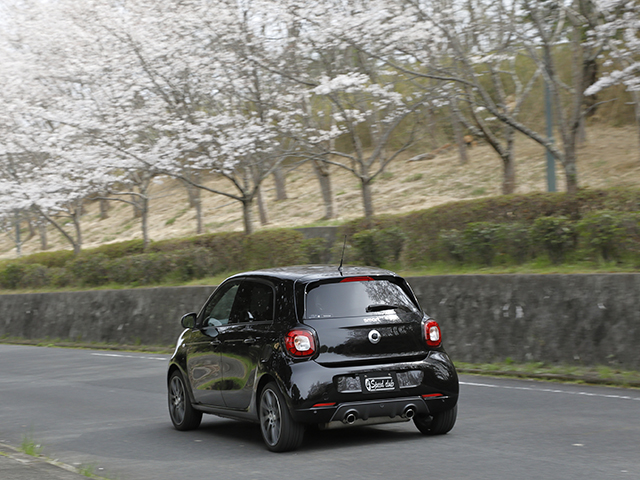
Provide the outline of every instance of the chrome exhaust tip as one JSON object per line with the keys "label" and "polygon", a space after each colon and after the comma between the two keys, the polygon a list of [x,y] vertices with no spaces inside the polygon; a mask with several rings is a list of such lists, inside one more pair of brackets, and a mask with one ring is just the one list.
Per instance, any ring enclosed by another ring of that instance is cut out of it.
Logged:
{"label": "chrome exhaust tip", "polygon": [[409,419],[412,419],[415,415],[416,411],[416,407],[412,405],[408,405],[405,409],[402,415],[402,417]]}
{"label": "chrome exhaust tip", "polygon": [[357,418],[357,412],[351,410],[347,412],[346,413],[344,417],[343,422],[344,423],[350,425],[354,424]]}

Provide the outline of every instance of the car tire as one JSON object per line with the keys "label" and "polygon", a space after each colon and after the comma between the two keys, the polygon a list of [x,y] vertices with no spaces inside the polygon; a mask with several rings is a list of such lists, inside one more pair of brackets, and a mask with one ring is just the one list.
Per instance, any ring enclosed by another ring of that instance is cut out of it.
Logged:
{"label": "car tire", "polygon": [[448,433],[455,425],[457,417],[457,404],[454,408],[431,416],[423,417],[414,417],[414,423],[420,432],[425,435],[440,435]]}
{"label": "car tire", "polygon": [[170,417],[173,424],[176,429],[182,431],[186,431],[196,429],[200,425],[202,418],[202,412],[195,410],[192,405],[190,399],[183,376],[179,370],[174,370],[170,376],[168,384],[168,402]]}
{"label": "car tire", "polygon": [[283,452],[297,449],[301,445],[304,434],[304,426],[294,421],[287,407],[284,397],[277,386],[274,382],[269,382],[263,389],[260,395],[259,414],[259,419],[262,436],[265,444],[270,451],[277,452]]}

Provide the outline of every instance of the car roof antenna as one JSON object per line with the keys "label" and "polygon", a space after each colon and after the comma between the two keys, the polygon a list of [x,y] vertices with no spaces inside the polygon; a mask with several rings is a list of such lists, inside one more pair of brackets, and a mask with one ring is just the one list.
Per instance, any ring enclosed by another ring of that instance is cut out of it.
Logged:
{"label": "car roof antenna", "polygon": [[343,265],[345,249],[346,245],[347,235],[344,236],[344,240],[343,247],[341,257],[340,264],[338,268],[340,275],[343,276]]}

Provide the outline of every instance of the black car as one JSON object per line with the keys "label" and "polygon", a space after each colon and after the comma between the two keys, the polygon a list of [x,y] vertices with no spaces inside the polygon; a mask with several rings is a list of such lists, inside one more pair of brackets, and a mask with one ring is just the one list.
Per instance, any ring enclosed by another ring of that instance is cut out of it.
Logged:
{"label": "black car", "polygon": [[442,346],[439,325],[421,310],[416,298],[406,281],[392,272],[380,269],[353,267],[306,266],[269,269],[239,274],[226,279],[212,294],[199,312],[186,314],[180,322],[185,329],[179,338],[168,369],[168,395],[170,418],[178,431],[198,428],[204,413],[260,423],[263,440],[270,451],[294,450],[301,444],[306,427],[314,425],[325,428],[398,422],[412,420],[421,433],[429,435],[444,434],[452,429],[456,421],[459,386],[455,368]]}

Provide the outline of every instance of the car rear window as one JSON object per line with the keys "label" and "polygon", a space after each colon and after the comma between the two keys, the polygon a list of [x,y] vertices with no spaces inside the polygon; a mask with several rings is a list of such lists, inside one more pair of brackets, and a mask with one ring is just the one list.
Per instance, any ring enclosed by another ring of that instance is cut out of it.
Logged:
{"label": "car rear window", "polygon": [[400,285],[387,280],[371,280],[333,282],[312,284],[308,287],[306,297],[306,310],[305,317],[309,319],[320,318],[347,317],[370,315],[383,315],[395,312],[419,312],[418,308]]}

